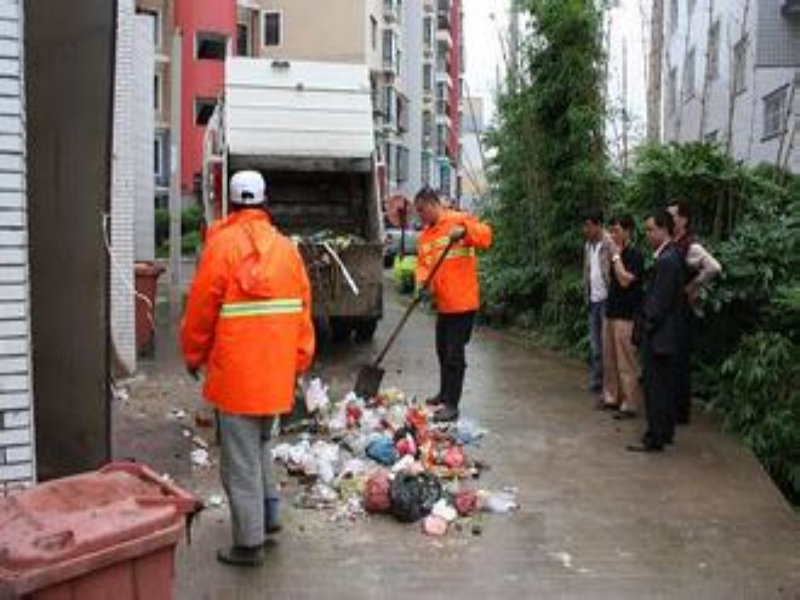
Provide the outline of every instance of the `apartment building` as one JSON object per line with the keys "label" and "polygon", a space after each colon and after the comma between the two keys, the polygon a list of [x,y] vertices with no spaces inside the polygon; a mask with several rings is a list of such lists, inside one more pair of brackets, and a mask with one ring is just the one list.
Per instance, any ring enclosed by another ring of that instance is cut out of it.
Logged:
{"label": "apartment building", "polygon": [[663,90],[664,138],[668,141],[708,140],[729,147],[736,158],[751,164],[766,163],[787,166],[796,172],[800,171],[800,154],[798,150],[798,117],[800,109],[800,4],[797,0],[667,0],[665,65]]}

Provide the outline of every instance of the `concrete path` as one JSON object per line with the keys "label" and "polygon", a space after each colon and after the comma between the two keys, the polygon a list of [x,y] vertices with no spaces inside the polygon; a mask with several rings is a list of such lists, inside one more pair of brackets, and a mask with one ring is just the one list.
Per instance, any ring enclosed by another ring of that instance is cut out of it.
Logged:
{"label": "concrete path", "polygon": [[[464,413],[491,430],[477,454],[493,466],[480,483],[491,488],[517,486],[523,510],[512,516],[486,516],[480,537],[465,531],[437,541],[423,535],[418,526],[404,526],[380,517],[345,526],[330,522],[326,513],[287,510],[278,546],[263,569],[245,572],[217,564],[215,550],[230,539],[226,510],[205,512],[194,532],[192,545],[180,548],[177,572],[179,599],[312,598],[690,598],[800,598],[800,518],[781,496],[754,458],[735,441],[719,433],[707,418],[679,431],[676,446],[659,456],[631,455],[623,447],[641,433],[642,421],[619,423],[591,409],[592,400],[583,390],[586,380],[584,367],[490,330],[479,330],[470,348]],[[423,397],[436,390],[432,317],[417,314],[387,362],[387,383]],[[137,385],[131,405],[154,415],[164,408],[143,407],[159,391],[178,404],[194,397],[194,389],[163,365],[174,361],[166,356],[151,378]],[[345,390],[374,348],[351,346],[323,356],[318,370],[337,388]],[[213,470],[192,476],[185,483],[204,495],[220,489]],[[387,328],[397,320],[401,306],[390,297],[388,315],[376,339],[384,340]]]}

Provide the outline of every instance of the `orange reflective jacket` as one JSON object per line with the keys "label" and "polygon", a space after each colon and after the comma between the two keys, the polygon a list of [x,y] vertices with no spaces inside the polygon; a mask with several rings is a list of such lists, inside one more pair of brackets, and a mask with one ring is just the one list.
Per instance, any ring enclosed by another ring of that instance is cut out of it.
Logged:
{"label": "orange reflective jacket", "polygon": [[490,248],[492,241],[492,232],[490,227],[468,214],[447,210],[437,223],[424,229],[418,240],[418,263],[416,277],[419,285],[427,279],[438,259],[448,244],[450,231],[459,226],[466,228],[466,236],[452,247],[431,284],[431,292],[435,299],[439,313],[455,313],[475,311],[480,305],[476,250]]}
{"label": "orange reflective jacket", "polygon": [[187,366],[206,368],[205,398],[227,413],[250,415],[275,415],[292,410],[296,375],[309,369],[313,356],[315,343],[311,312],[310,284],[300,254],[289,239],[277,232],[262,210],[243,210],[232,215],[210,235],[191,289],[181,331],[181,344]]}

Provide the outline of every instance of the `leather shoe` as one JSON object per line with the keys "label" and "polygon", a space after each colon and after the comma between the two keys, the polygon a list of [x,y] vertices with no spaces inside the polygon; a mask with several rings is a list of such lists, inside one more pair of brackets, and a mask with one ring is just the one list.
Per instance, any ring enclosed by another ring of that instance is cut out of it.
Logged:
{"label": "leather shoe", "polygon": [[433,423],[443,423],[454,422],[458,420],[459,416],[459,411],[454,407],[449,406],[445,406],[433,415]]}
{"label": "leather shoe", "polygon": [[437,407],[442,405],[443,403],[439,395],[437,395],[432,397],[425,400],[425,405],[429,407]]}
{"label": "leather shoe", "polygon": [[630,444],[626,447],[627,451],[631,452],[646,453],[658,453],[663,452],[664,449],[663,446],[650,443],[637,443],[635,444]]}
{"label": "leather shoe", "polygon": [[244,567],[258,567],[263,565],[264,561],[264,551],[262,547],[231,546],[217,550],[217,558],[220,562],[228,565]]}
{"label": "leather shoe", "polygon": [[625,410],[619,410],[614,414],[613,418],[616,420],[628,420],[635,419],[637,415],[635,411]]}

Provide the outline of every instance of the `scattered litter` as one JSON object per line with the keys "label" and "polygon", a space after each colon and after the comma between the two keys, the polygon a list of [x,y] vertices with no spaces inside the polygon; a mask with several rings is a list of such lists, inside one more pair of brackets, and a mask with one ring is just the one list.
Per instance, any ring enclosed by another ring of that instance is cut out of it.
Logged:
{"label": "scattered litter", "polygon": [[225,501],[222,495],[215,494],[208,497],[204,503],[206,508],[213,509],[217,509],[221,508],[225,505]]}
{"label": "scattered litter", "polygon": [[214,418],[213,413],[208,412],[204,411],[197,411],[194,416],[195,424],[197,427],[204,428],[212,428],[214,425]]}
{"label": "scattered litter", "polygon": [[179,409],[171,409],[168,414],[167,417],[172,420],[182,420],[186,419],[187,415],[186,411]]}
{"label": "scattered litter", "polygon": [[560,561],[563,566],[568,569],[572,569],[572,557],[569,553],[565,552],[559,552],[555,553],[550,553],[551,558]]}
{"label": "scattered litter", "polygon": [[192,438],[192,443],[199,448],[206,450],[210,449],[209,448],[209,444],[201,437],[195,434]]}
{"label": "scattered litter", "polygon": [[312,414],[328,407],[330,400],[328,394],[328,387],[323,385],[321,379],[315,378],[310,383],[305,393],[305,399],[307,411]]}
{"label": "scattered litter", "polygon": [[489,466],[471,456],[467,450],[488,434],[474,421],[464,420],[452,425],[431,425],[428,409],[397,388],[383,390],[376,398],[363,399],[350,392],[340,400],[334,401],[326,384],[318,377],[307,385],[299,401],[304,401],[310,417],[287,432],[291,437],[272,448],[272,458],[297,479],[300,489],[293,502],[297,508],[328,511],[331,522],[342,524],[353,523],[368,514],[387,514],[403,524],[421,522],[424,533],[435,537],[464,532],[477,536],[483,535],[482,513],[506,514],[519,509],[516,488],[502,488],[498,491],[479,490],[466,485],[467,480],[478,478]]}
{"label": "scattered litter", "polygon": [[438,537],[444,536],[447,532],[448,526],[448,521],[439,516],[433,514],[426,517],[423,522],[423,532],[429,536]]}
{"label": "scattered litter", "polygon": [[196,448],[191,453],[191,459],[193,464],[198,467],[207,467],[211,466],[211,462],[209,456],[209,454],[207,450],[200,448]]}

